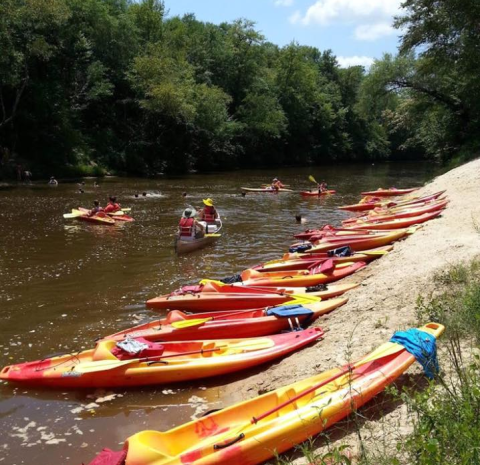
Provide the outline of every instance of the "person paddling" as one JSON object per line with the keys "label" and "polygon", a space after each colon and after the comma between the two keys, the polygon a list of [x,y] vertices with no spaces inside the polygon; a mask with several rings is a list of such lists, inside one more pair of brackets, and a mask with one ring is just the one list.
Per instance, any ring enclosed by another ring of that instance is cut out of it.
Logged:
{"label": "person paddling", "polygon": [[109,199],[109,201],[107,205],[104,210],[105,213],[113,213],[121,210],[121,208],[120,204],[116,203],[116,199],[117,200],[115,196],[110,196]]}
{"label": "person paddling", "polygon": [[200,220],[204,221],[208,224],[209,223],[215,223],[215,220],[220,217],[214,206],[214,201],[210,198],[208,198],[203,200],[203,202],[205,206],[204,207],[200,212],[200,217],[199,215]]}
{"label": "person paddling", "polygon": [[193,216],[193,210],[190,208],[186,208],[179,223],[179,235],[183,240],[188,238],[193,239],[203,237],[205,233],[205,229],[203,225],[198,222]]}
{"label": "person paddling", "polygon": [[56,177],[52,176],[51,177],[48,183],[48,184],[52,186],[58,186],[58,181],[54,178]]}
{"label": "person paddling", "polygon": [[328,189],[327,183],[324,181],[322,181],[322,182],[318,184],[318,189],[319,193],[322,193],[327,191]]}
{"label": "person paddling", "polygon": [[283,183],[277,178],[275,177],[272,182],[271,188],[279,192],[280,189],[285,187]]}
{"label": "person paddling", "polygon": [[98,200],[94,200],[94,207],[88,212],[88,216],[91,217],[96,215],[99,213],[103,212],[103,208],[101,206],[100,208],[99,202]]}

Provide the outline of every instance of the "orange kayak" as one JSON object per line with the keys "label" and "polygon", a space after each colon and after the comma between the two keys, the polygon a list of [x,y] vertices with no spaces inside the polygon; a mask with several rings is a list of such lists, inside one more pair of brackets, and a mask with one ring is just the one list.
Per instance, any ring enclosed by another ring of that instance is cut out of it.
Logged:
{"label": "orange kayak", "polygon": [[119,347],[120,342],[109,340],[99,341],[95,349],[5,367],[0,373],[0,379],[23,384],[61,388],[88,388],[123,387],[170,383],[205,378],[235,372],[277,359],[302,348],[323,336],[323,332],[319,327],[260,338],[199,341],[190,341],[154,343],[139,339],[133,340],[148,346],[137,355],[132,355]]}
{"label": "orange kayak", "polygon": [[385,189],[379,188],[378,190],[372,191],[362,192],[361,195],[364,196],[381,196],[379,197],[388,196],[399,196],[408,194],[413,192],[419,189],[420,188],[399,189],[393,188]]}
{"label": "orange kayak", "polygon": [[[407,351],[403,345],[388,341],[357,362],[338,367],[244,401],[181,425],[167,431],[145,430],[128,438],[120,455],[109,461],[103,452],[89,465],[259,465],[311,438],[335,424],[365,404],[391,384],[415,362],[415,357]],[[418,328],[432,346],[445,329],[441,324],[430,323]]]}
{"label": "orange kayak", "polygon": [[398,229],[400,230],[383,235],[374,236],[363,239],[354,239],[346,238],[340,242],[330,242],[327,238],[316,242],[312,248],[303,252],[310,254],[312,253],[323,252],[344,246],[349,246],[354,251],[359,251],[366,250],[390,244],[406,236],[410,232],[406,229]]}
{"label": "orange kayak", "polygon": [[338,264],[333,266],[333,270],[326,272],[320,272],[321,266],[307,271],[283,271],[267,273],[258,272],[254,270],[246,270],[241,274],[244,285],[277,286],[282,284],[293,287],[300,286],[314,286],[320,284],[333,282],[344,278],[352,274],[366,266],[366,262],[361,262]]}
{"label": "orange kayak", "polygon": [[109,225],[114,225],[115,221],[104,213],[100,212],[92,216],[88,216],[88,209],[83,209],[79,210],[73,209],[71,213],[81,212],[83,215],[76,216],[75,219],[96,224]]}
{"label": "orange kayak", "polygon": [[313,191],[304,191],[300,192],[300,195],[303,197],[317,197],[325,195],[331,195],[336,193],[336,191],[334,190],[328,190],[321,192],[317,190]]}
{"label": "orange kayak", "polygon": [[423,223],[441,215],[441,211],[435,211],[433,212],[427,213],[419,216],[395,219],[387,221],[374,220],[364,221],[359,221],[356,223],[350,223],[349,228],[358,230],[369,229],[374,229],[381,230],[386,229],[390,230],[394,229],[403,228]]}
{"label": "orange kayak", "polygon": [[137,338],[141,337],[151,341],[160,341],[201,340],[229,338],[233,334],[239,338],[264,336],[307,326],[322,315],[328,313],[345,304],[349,300],[345,298],[336,298],[320,302],[302,303],[300,307],[294,304],[278,307],[271,307],[253,310],[227,311],[222,311],[193,314],[186,314],[178,310],[170,311],[166,318],[153,321],[127,329],[106,337],[105,339],[123,340],[128,336]]}
{"label": "orange kayak", "polygon": [[[393,250],[394,246],[392,245],[388,245],[366,250],[359,252],[355,252],[351,255],[346,257],[341,257],[344,259],[351,259],[352,262],[361,261],[369,262],[384,255]],[[308,253],[308,249],[307,252],[303,253],[296,252],[292,253],[286,253],[281,260],[276,261],[280,267],[283,260],[286,262],[304,260],[310,261],[318,258],[322,259],[327,258],[333,258],[328,255],[328,252]],[[275,261],[268,262],[273,267]]]}
{"label": "orange kayak", "polygon": [[269,306],[274,306],[288,303],[295,299],[295,294],[306,294],[310,296],[326,299],[339,296],[359,285],[357,284],[329,284],[326,289],[315,292],[307,292],[306,288],[289,288],[284,286],[272,287],[258,286],[230,285],[223,285],[213,282],[209,282],[204,285],[194,286],[194,290],[180,290],[170,294],[157,297],[146,302],[148,307],[157,310],[170,310],[175,309],[192,312],[221,311],[256,309]]}
{"label": "orange kayak", "polygon": [[413,206],[397,207],[389,209],[376,209],[371,211],[366,215],[359,217],[352,218],[342,221],[343,225],[348,225],[350,223],[354,223],[359,220],[365,221],[376,220],[391,220],[401,218],[405,218],[422,215],[423,214],[445,209],[449,202],[448,198],[440,201],[432,201],[421,204],[417,204]]}

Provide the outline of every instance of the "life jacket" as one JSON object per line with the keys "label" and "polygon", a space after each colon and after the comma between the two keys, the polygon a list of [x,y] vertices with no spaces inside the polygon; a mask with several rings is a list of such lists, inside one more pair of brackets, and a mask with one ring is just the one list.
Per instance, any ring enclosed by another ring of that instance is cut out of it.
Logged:
{"label": "life jacket", "polygon": [[113,203],[109,202],[105,208],[104,211],[107,213],[115,212],[120,210],[121,209],[119,204],[117,203]]}
{"label": "life jacket", "polygon": [[194,237],[195,235],[195,222],[194,218],[181,218],[180,223],[179,221],[180,236],[183,237]]}
{"label": "life jacket", "polygon": [[205,206],[204,210],[203,219],[208,223],[214,223],[215,221],[216,211],[214,207],[206,206]]}

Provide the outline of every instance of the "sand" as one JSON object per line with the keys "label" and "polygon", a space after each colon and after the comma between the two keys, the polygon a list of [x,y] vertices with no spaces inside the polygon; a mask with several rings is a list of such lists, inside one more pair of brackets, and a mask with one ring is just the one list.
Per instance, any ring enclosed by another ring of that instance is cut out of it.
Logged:
{"label": "sand", "polygon": [[[393,251],[346,280],[361,283],[358,288],[348,293],[349,300],[348,304],[317,321],[314,325],[323,327],[326,333],[324,340],[283,360],[260,373],[226,386],[226,393],[237,400],[246,399],[359,358],[389,339],[396,330],[417,326],[416,303],[419,295],[425,296],[434,291],[432,281],[433,274],[455,263],[462,262],[480,254],[480,158],[436,178],[418,192],[423,195],[445,190],[450,202],[442,216],[429,222],[405,240],[397,243]],[[350,444],[354,454],[359,450],[359,432],[366,446],[378,449],[391,447],[410,430],[410,422],[405,406],[400,403],[393,404],[387,396],[381,396],[361,410],[361,423],[345,421],[331,432],[333,445]],[[398,382],[398,386],[424,382],[416,363]],[[319,440],[318,447],[325,447],[325,441]],[[295,462],[304,463],[302,458]]]}

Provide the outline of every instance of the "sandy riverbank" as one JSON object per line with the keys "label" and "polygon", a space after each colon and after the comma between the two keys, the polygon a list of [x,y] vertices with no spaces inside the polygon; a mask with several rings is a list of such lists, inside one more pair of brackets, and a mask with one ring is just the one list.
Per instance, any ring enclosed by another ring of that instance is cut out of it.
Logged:
{"label": "sandy riverbank", "polygon": [[[420,191],[421,195],[446,190],[451,202],[440,218],[431,221],[404,241],[397,243],[393,252],[371,264],[365,269],[351,277],[350,281],[361,282],[361,286],[348,294],[349,300],[348,304],[317,321],[316,325],[321,326],[326,332],[325,340],[270,367],[263,372],[229,385],[226,392],[236,400],[246,399],[344,363],[349,359],[355,360],[389,339],[395,331],[416,325],[415,308],[418,294],[425,295],[432,291],[432,275],[451,264],[469,259],[480,253],[480,236],[475,224],[480,224],[480,159],[455,169],[435,179]],[[360,432],[363,440],[377,447],[384,447],[378,442],[386,440],[392,445],[409,430],[409,419],[403,404],[385,405],[385,398],[381,397],[363,409]],[[358,445],[358,434],[354,426],[345,421],[333,430],[332,440],[338,443],[349,443],[355,449]],[[399,385],[421,382],[419,365],[415,365],[399,381]]]}

